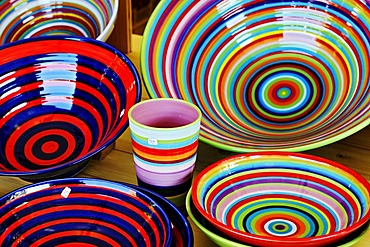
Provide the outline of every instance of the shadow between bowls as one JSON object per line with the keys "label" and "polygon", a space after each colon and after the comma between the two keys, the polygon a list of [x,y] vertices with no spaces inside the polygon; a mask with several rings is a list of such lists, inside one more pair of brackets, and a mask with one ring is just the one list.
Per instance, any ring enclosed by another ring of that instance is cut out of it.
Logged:
{"label": "shadow between bowls", "polygon": [[52,172],[38,174],[33,175],[19,176],[19,178],[25,181],[32,183],[41,182],[47,180],[59,179],[73,177],[78,174],[86,168],[91,160],[92,160],[92,157],[91,157],[79,162],[72,166],[66,167],[64,168],[51,171]]}
{"label": "shadow between bowls", "polygon": [[160,195],[147,189],[134,185],[126,183],[121,183],[127,186],[131,187],[137,190],[146,195],[156,202],[165,212],[169,219],[173,228],[172,229],[173,233],[171,247],[191,247],[194,245],[194,241],[193,232],[188,220],[183,214],[176,206],[166,199]]}
{"label": "shadow between bowls", "polygon": [[[192,201],[191,190],[190,190],[186,198],[186,209],[188,214],[190,218],[199,229],[216,244],[223,247],[255,247],[257,246],[248,245],[231,240],[229,238],[219,231],[209,223],[207,221],[197,210]],[[340,241],[334,244],[326,247],[348,247],[352,246],[361,240],[362,237],[367,233],[370,228],[370,220],[368,222],[348,236]]]}

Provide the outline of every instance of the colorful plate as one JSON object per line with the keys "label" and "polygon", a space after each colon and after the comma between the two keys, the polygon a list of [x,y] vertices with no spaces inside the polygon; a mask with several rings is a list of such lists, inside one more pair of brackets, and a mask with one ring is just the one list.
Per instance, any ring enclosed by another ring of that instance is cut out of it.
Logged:
{"label": "colorful plate", "polygon": [[351,0],[313,1],[269,1],[255,0],[223,1],[219,0],[201,1],[161,1],[149,20],[144,33],[141,55],[141,64],[143,79],[150,97],[168,97],[185,99],[198,105],[203,114],[200,140],[223,149],[238,152],[266,150],[302,151],[326,145],[346,137],[360,130],[370,123],[370,68],[368,64],[370,57],[370,3],[366,1]]}

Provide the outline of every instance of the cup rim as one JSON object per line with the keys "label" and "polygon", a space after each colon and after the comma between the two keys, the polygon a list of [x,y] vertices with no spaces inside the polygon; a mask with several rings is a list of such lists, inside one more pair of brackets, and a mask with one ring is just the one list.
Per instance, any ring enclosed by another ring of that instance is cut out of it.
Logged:
{"label": "cup rim", "polygon": [[[177,130],[184,129],[199,123],[200,124],[202,116],[202,114],[200,110],[196,105],[185,100],[174,98],[151,98],[153,99],[148,99],[135,104],[129,109],[128,116],[129,122],[134,124],[142,128],[153,130],[160,130],[164,131],[173,130]],[[175,127],[165,127],[163,128],[148,126],[139,122],[133,118],[132,113],[138,106],[142,105],[147,104],[154,101],[160,101],[177,102],[181,103],[191,108],[197,112],[197,118],[193,121],[191,123]]]}

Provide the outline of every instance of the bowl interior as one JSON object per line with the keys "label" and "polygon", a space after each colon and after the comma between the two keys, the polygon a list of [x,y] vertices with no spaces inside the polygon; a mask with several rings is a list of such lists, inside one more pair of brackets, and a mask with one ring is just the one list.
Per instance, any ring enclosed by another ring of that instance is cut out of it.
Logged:
{"label": "bowl interior", "polygon": [[303,151],[332,143],[346,137],[367,126],[370,122],[369,100],[370,70],[368,63],[370,59],[370,18],[370,1],[347,0],[315,1],[277,1],[245,0],[237,1],[217,0],[215,1],[202,1],[194,5],[192,1],[184,2],[161,1],[149,20],[144,33],[141,55],[141,63],[143,78],[149,95],[154,98],[168,97],[179,98],[192,102],[200,108],[203,116],[200,139],[217,147],[235,152],[266,151],[272,150],[289,151]]}
{"label": "bowl interior", "polygon": [[223,160],[207,168],[195,179],[192,191],[193,199],[197,208],[208,221],[219,229],[233,238],[248,242],[253,241],[270,241],[304,242],[308,239],[313,240],[336,238],[354,231],[369,219],[369,183],[363,178],[349,169],[329,161],[301,154],[274,153],[266,154],[260,154],[242,155]]}
{"label": "bowl interior", "polygon": [[0,242],[2,246],[11,246],[16,243],[20,246],[57,246],[64,244],[80,246],[140,246],[144,247],[155,246],[169,246],[172,236],[170,223],[163,209],[151,199],[144,194],[130,187],[117,183],[95,179],[75,179],[53,180],[24,187],[8,194],[0,199],[1,224],[0,231]]}
{"label": "bowl interior", "polygon": [[118,0],[90,0],[82,1],[62,0],[64,1],[51,0],[45,1],[17,0],[15,1],[3,1],[0,4],[0,18],[2,22],[0,26],[0,44],[4,44],[27,38],[54,35],[60,35],[88,37],[105,41],[107,39],[115,21],[118,9]]}
{"label": "bowl interior", "polygon": [[140,100],[141,90],[139,77],[134,66],[127,57],[114,48],[102,42],[87,38],[71,38],[59,36],[26,39],[0,47],[0,56],[4,59],[0,61],[0,93],[1,97],[0,122],[0,173],[17,175],[41,170],[46,171],[56,167],[72,165],[91,156],[106,147],[116,139],[128,126],[128,109]]}
{"label": "bowl interior", "polygon": [[[186,209],[190,218],[198,228],[214,242],[220,246],[227,247],[253,247],[250,245],[244,244],[232,239],[220,231],[206,220],[202,215],[196,208],[192,200],[190,190],[186,199]],[[369,231],[370,225],[370,220],[368,222],[355,231],[339,241],[327,246],[338,247],[349,247],[355,244],[360,241],[363,236]]]}

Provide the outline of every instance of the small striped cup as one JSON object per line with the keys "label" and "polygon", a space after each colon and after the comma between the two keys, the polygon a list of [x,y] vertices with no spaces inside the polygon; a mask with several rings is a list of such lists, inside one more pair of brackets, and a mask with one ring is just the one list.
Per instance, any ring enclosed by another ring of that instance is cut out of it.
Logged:
{"label": "small striped cup", "polygon": [[193,171],[195,166],[198,144],[201,117],[201,113],[197,106],[184,100],[168,98],[160,98],[143,101],[133,106],[128,113],[134,160],[138,185],[156,192],[167,198],[176,205],[180,209],[184,208],[186,195],[192,184]]}

